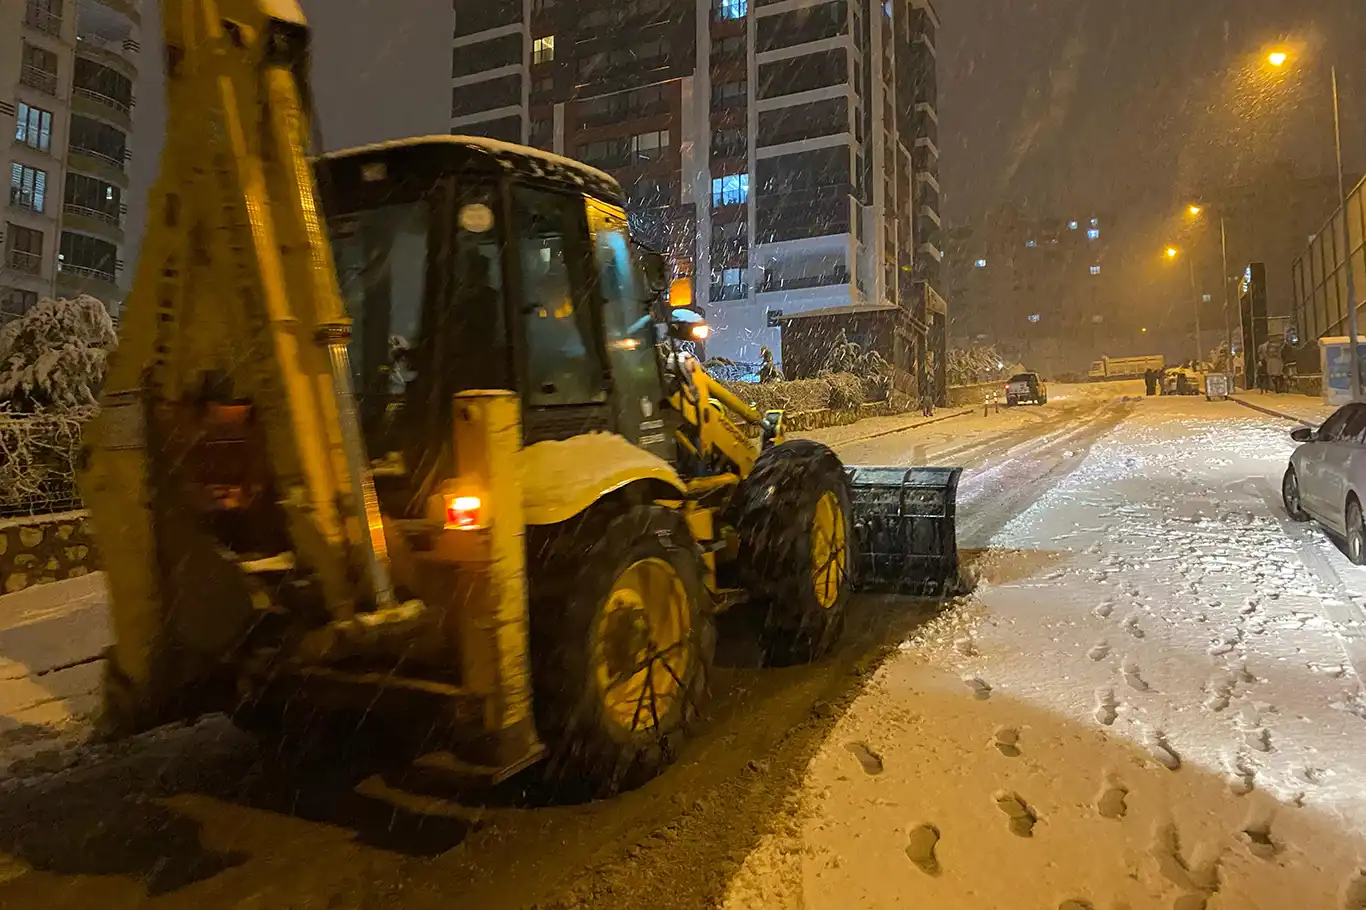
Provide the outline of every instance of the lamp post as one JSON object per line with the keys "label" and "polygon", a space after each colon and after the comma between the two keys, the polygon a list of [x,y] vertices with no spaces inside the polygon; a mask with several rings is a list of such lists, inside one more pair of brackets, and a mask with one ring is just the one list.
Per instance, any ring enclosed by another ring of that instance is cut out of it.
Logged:
{"label": "lamp post", "polygon": [[[1359,336],[1358,309],[1351,252],[1351,237],[1348,222],[1348,199],[1344,173],[1341,127],[1340,99],[1336,66],[1332,65],[1330,69],[1334,126],[1334,136],[1339,200],[1341,209],[1346,271],[1347,316],[1351,367],[1349,378],[1351,401],[1360,401],[1362,396],[1358,340]],[[1279,49],[1268,54],[1267,59],[1271,66],[1279,68],[1287,62],[1289,54]]]}
{"label": "lamp post", "polygon": [[[1231,382],[1233,378],[1233,336],[1232,331],[1230,285],[1233,279],[1229,273],[1227,247],[1226,219],[1222,209],[1218,212],[1219,218],[1220,245],[1223,291],[1223,310],[1225,329],[1226,352],[1228,359],[1228,370]],[[1187,211],[1194,217],[1200,217],[1204,212],[1205,207],[1200,204],[1190,204]],[[1239,316],[1240,336],[1242,331],[1240,308]]]}
{"label": "lamp post", "polygon": [[[1200,337],[1201,333],[1200,312],[1201,297],[1199,291],[1195,273],[1193,256],[1187,255],[1186,259],[1188,264],[1194,310],[1195,336],[1195,348],[1196,356],[1194,362],[1197,368],[1202,359]],[[1174,260],[1181,253],[1177,248],[1168,246],[1165,250],[1165,254],[1169,260]]]}

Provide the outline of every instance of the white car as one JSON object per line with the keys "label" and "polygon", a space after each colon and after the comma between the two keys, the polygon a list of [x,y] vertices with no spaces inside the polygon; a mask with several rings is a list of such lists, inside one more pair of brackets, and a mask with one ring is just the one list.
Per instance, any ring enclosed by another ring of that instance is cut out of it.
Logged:
{"label": "white car", "polygon": [[1283,502],[1288,514],[1297,521],[1313,519],[1330,534],[1345,541],[1348,558],[1357,565],[1366,565],[1366,528],[1363,524],[1363,500],[1366,496],[1366,403],[1350,403],[1332,414],[1319,428],[1302,427],[1292,431],[1291,438],[1300,443],[1292,455],[1282,483]]}

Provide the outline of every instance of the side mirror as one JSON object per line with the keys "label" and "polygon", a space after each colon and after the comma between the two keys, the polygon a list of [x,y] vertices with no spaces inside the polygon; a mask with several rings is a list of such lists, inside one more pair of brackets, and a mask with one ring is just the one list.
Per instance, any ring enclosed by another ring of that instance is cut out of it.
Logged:
{"label": "side mirror", "polygon": [[1314,441],[1317,435],[1315,429],[1308,427],[1299,427],[1292,431],[1291,436],[1292,440],[1301,443],[1306,443]]}
{"label": "side mirror", "polygon": [[657,252],[637,247],[638,255],[647,288],[652,296],[662,293],[668,286],[668,267],[664,256]]}

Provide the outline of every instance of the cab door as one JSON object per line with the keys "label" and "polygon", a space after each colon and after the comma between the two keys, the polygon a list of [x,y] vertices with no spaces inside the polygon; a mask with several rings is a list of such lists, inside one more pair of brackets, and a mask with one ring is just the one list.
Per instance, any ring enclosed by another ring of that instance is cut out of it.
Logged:
{"label": "cab door", "polygon": [[662,407],[664,392],[649,296],[640,279],[640,272],[633,258],[626,217],[622,209],[587,196],[586,205],[602,303],[602,320],[606,350],[612,377],[612,405],[616,418],[616,431],[640,447],[672,462],[675,455],[674,428],[668,412]]}

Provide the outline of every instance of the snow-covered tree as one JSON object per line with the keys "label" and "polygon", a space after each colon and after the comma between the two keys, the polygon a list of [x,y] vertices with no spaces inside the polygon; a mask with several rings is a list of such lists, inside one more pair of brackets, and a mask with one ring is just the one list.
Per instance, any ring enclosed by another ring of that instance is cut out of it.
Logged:
{"label": "snow-covered tree", "polygon": [[108,356],[116,345],[116,334],[108,311],[102,302],[87,294],[74,299],[44,299],[22,317],[0,329],[0,407],[13,412],[28,412],[75,409],[96,405],[105,374]]}

